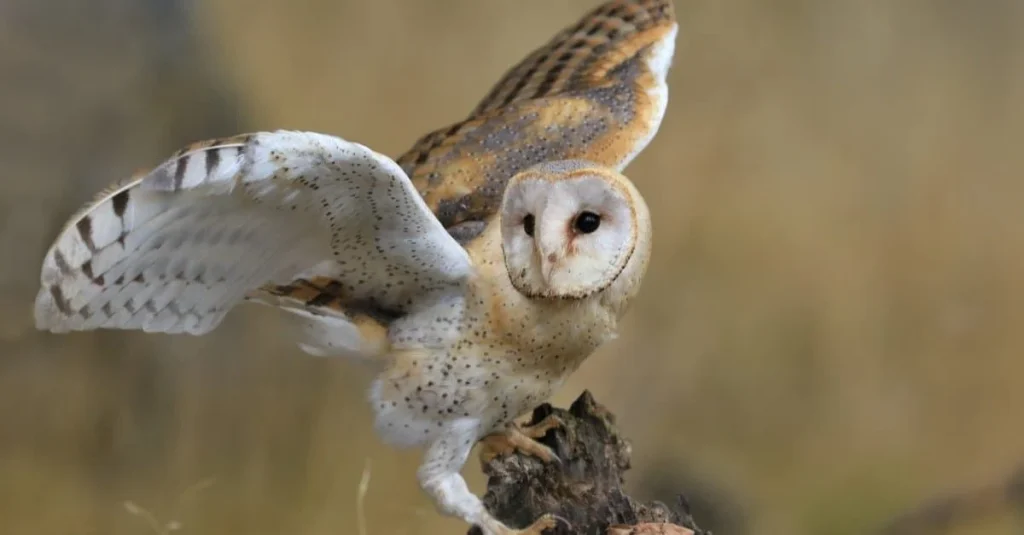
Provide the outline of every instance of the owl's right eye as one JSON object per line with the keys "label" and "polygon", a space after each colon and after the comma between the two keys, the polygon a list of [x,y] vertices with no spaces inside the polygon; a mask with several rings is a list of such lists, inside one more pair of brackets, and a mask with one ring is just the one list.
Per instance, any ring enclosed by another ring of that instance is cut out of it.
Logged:
{"label": "owl's right eye", "polygon": [[535,219],[533,214],[527,214],[523,220],[523,227],[525,232],[528,236],[533,237],[534,233],[534,229]]}

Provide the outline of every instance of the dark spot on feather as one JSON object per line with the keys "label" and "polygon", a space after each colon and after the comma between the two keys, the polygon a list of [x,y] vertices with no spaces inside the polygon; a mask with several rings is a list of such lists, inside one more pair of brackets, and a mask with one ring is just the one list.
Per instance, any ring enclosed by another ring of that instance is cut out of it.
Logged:
{"label": "dark spot on feather", "polygon": [[547,74],[535,93],[533,98],[539,98],[547,94],[553,87],[562,71],[566,68],[564,63],[561,63],[554,66]]}
{"label": "dark spot on feather", "polygon": [[527,85],[539,68],[548,58],[548,54],[543,54],[537,58],[536,58],[532,65],[517,83],[506,97],[499,107],[504,107],[511,103]]}
{"label": "dark spot on feather", "polygon": [[64,314],[67,315],[72,314],[69,306],[63,295],[62,290],[59,285],[52,285],[50,288],[50,292],[58,309]]}
{"label": "dark spot on feather", "polygon": [[451,137],[459,132],[463,125],[463,123],[455,123],[448,128],[445,132],[442,137],[445,138]]}
{"label": "dark spot on feather", "polygon": [[205,160],[205,165],[207,177],[208,179],[218,164],[220,160],[220,149],[212,149],[205,152],[206,159]]}
{"label": "dark spot on feather", "polygon": [[71,270],[70,266],[67,261],[63,254],[59,249],[55,249],[54,256],[54,260],[56,264],[61,275],[66,276]]}
{"label": "dark spot on feather", "polygon": [[115,194],[112,198],[112,203],[114,212],[117,217],[123,219],[123,218],[129,198],[129,192],[127,189]]}
{"label": "dark spot on feather", "polygon": [[91,227],[92,225],[90,216],[86,215],[81,218],[76,224],[76,228],[79,233],[81,238],[89,250],[94,253],[97,251],[91,235]]}
{"label": "dark spot on feather", "polygon": [[187,168],[189,157],[182,157],[177,160],[175,169],[173,186],[173,190],[179,190],[182,184],[184,175]]}

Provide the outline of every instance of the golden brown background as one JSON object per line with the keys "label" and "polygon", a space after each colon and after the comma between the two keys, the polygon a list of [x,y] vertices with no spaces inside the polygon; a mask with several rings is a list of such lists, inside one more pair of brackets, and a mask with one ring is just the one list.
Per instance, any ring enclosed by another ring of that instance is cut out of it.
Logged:
{"label": "golden brown background", "polygon": [[[614,411],[634,443],[635,469],[628,473],[630,490],[647,497],[690,496],[699,522],[723,535],[873,534],[893,516],[938,496],[1001,481],[1024,460],[1024,110],[1024,3],[1014,0],[679,0],[676,6],[682,29],[671,77],[671,102],[659,136],[628,170],[650,203],[656,230],[653,264],[622,337],[594,356],[555,400],[563,404],[587,387]],[[58,336],[35,333],[30,312],[43,252],[69,214],[106,183],[158,162],[188,141],[257,129],[292,128],[332,132],[397,157],[422,133],[463,117],[508,67],[595,4],[597,0],[373,0],[195,0],[4,0],[0,7],[0,534],[119,535],[155,533],[145,519],[124,509],[128,500],[188,534],[336,534],[357,532],[361,509],[369,535],[464,533],[464,525],[437,515],[415,484],[416,453],[384,447],[371,432],[363,375],[345,362],[307,357],[275,333],[273,310],[240,309],[214,335],[198,338],[103,332]],[[1007,512],[943,534],[1020,534],[1024,524]],[[357,503],[360,477],[369,460],[370,482],[361,507]],[[476,491],[483,485],[475,460],[465,469]]]}

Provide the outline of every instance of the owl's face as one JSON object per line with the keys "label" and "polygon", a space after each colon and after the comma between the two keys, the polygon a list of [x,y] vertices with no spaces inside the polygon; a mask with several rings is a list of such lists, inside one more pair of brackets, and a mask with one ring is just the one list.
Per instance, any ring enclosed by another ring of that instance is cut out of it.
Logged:
{"label": "owl's face", "polygon": [[504,197],[501,218],[502,243],[505,262],[512,285],[527,297],[581,299],[606,291],[615,284],[615,289],[630,294],[634,293],[645,270],[650,246],[650,222],[646,204],[629,180],[611,169],[580,161],[563,161],[542,164],[516,175],[509,183]]}

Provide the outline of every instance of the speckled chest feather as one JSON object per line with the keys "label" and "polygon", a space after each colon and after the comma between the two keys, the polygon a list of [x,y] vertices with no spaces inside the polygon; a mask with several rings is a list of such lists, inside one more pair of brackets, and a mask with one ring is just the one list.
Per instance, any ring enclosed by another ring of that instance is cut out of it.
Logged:
{"label": "speckled chest feather", "polygon": [[468,286],[466,298],[441,304],[418,316],[415,322],[398,320],[389,328],[392,348],[384,368],[371,389],[378,429],[387,441],[407,446],[430,440],[455,418],[477,419],[481,436],[542,402],[599,346],[611,337],[618,319],[597,297],[580,300],[538,300],[526,298],[512,287],[501,259],[500,227],[495,221],[474,241],[469,251],[477,270]]}

